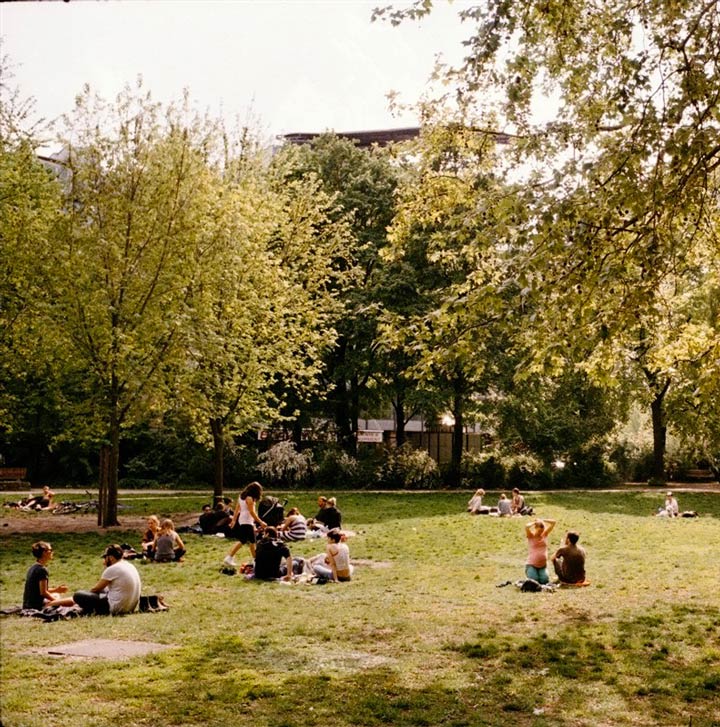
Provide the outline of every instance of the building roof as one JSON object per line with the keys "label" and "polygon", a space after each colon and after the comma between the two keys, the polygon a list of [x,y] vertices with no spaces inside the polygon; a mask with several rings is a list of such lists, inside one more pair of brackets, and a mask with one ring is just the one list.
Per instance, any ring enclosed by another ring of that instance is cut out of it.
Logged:
{"label": "building roof", "polygon": [[[405,128],[359,131],[343,132],[333,132],[336,136],[353,140],[361,147],[368,147],[374,145],[383,146],[416,138],[420,132],[420,127],[407,127]],[[281,136],[286,142],[299,145],[309,143],[322,134],[315,132],[293,132]]]}
{"label": "building roof", "polygon": [[[418,137],[421,131],[420,127],[404,127],[406,128],[340,132],[329,130],[325,132],[294,132],[278,136],[287,143],[299,145],[311,143],[314,139],[325,133],[332,133],[339,137],[354,140],[359,147],[369,147],[373,145],[385,146],[389,144],[407,141]],[[470,130],[482,134],[494,137],[496,142],[500,144],[508,144],[511,135],[507,133],[473,127],[465,127]]]}

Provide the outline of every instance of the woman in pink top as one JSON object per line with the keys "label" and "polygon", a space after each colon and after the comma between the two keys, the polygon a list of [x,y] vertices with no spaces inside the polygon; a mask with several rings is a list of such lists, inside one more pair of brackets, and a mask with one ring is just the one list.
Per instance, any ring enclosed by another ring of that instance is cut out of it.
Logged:
{"label": "woman in pink top", "polygon": [[528,556],[525,568],[526,577],[534,580],[541,584],[549,584],[549,577],[547,569],[548,549],[547,537],[555,526],[556,521],[551,519],[539,519],[525,525],[525,531],[528,544]]}

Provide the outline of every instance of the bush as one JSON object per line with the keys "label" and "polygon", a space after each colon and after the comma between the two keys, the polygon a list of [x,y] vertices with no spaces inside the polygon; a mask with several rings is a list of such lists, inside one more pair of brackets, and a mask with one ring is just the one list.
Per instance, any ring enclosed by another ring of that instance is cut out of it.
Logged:
{"label": "bush", "polygon": [[386,450],[386,458],[376,474],[380,487],[407,489],[431,489],[439,483],[439,469],[437,464],[426,451],[414,449],[410,444],[405,444],[399,448]]}
{"label": "bush", "polygon": [[308,478],[312,471],[312,452],[297,452],[294,442],[286,441],[274,445],[266,452],[258,456],[258,469],[262,476],[272,484],[278,486],[284,486],[291,489],[300,485]]}
{"label": "bush", "polygon": [[463,474],[462,481],[463,486],[472,489],[482,488],[501,490],[506,488],[506,475],[504,466],[494,454],[471,452],[465,451],[462,457],[462,470]]}
{"label": "bush", "polygon": [[320,452],[317,464],[314,471],[315,483],[318,487],[328,489],[339,488],[352,489],[357,487],[361,470],[358,460],[337,447],[331,446]]}

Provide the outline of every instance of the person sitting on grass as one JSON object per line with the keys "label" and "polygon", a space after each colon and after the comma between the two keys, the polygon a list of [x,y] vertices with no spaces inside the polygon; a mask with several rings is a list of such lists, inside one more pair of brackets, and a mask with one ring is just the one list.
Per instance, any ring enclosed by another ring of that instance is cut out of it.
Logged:
{"label": "person sitting on grass", "polygon": [[338,530],[332,530],[327,533],[328,544],[324,555],[316,556],[311,562],[311,566],[315,575],[326,578],[331,581],[338,582],[350,581],[353,569],[350,560],[349,550],[343,533]]}
{"label": "person sitting on grass", "polygon": [[204,506],[203,511],[199,518],[199,523],[203,534],[214,535],[218,533],[225,534],[231,521],[232,513],[229,513],[224,503],[221,501],[216,502],[214,508],[209,505]]}
{"label": "person sitting on grass", "polygon": [[505,493],[501,493],[497,506],[498,514],[501,517],[512,516],[511,501],[507,499]]}
{"label": "person sitting on grass", "polygon": [[181,561],[186,553],[184,543],[178,534],[175,530],[173,521],[170,519],[164,519],[161,524],[153,546],[155,562],[164,562]]}
{"label": "person sitting on grass", "polygon": [[123,550],[119,544],[110,544],[105,550],[102,556],[105,567],[98,582],[88,591],[77,591],[73,596],[73,601],[88,615],[96,614],[101,615],[116,615],[134,612],[138,605],[142,586],[139,573],[132,563],[123,559]]}
{"label": "person sitting on grass", "polygon": [[141,547],[142,547],[142,555],[152,560],[154,556],[155,541],[160,529],[160,519],[155,515],[150,515],[147,519],[147,528],[142,537]]}
{"label": "person sitting on grass", "polygon": [[287,516],[278,528],[278,534],[281,540],[286,541],[298,541],[306,539],[307,531],[307,523],[306,518],[302,515],[297,507],[293,507],[289,509]]}
{"label": "person sitting on grass", "polygon": [[72,598],[61,599],[58,594],[67,592],[67,586],[61,585],[49,588],[49,573],[47,567],[53,557],[53,548],[48,542],[38,541],[32,545],[31,551],[37,562],[31,566],[27,572],[24,589],[23,602],[23,609],[30,609],[41,610],[46,606],[70,606],[75,603]]}
{"label": "person sitting on grass", "polygon": [[672,492],[667,492],[665,503],[664,507],[667,512],[669,517],[679,517],[679,507],[677,499],[674,497]]}
{"label": "person sitting on grass", "polygon": [[579,538],[579,534],[574,531],[568,531],[566,535],[564,546],[557,549],[551,558],[555,572],[560,582],[566,584],[577,584],[584,583],[586,579],[585,566],[586,555],[585,550],[577,545]]}
{"label": "person sitting on grass", "polygon": [[547,568],[548,547],[547,538],[556,525],[556,521],[551,519],[537,519],[524,527],[528,546],[528,556],[525,568],[526,578],[534,580],[542,585],[550,583]]}
{"label": "person sitting on grass", "polygon": [[43,487],[43,494],[32,497],[21,506],[22,510],[30,511],[49,510],[54,508],[53,499],[55,494],[47,485]]}
{"label": "person sitting on grass", "polygon": [[[270,526],[265,528],[261,537],[256,546],[254,571],[252,578],[262,580],[277,580],[282,579],[287,581],[292,580],[293,566],[291,553],[287,545],[279,540],[276,528]],[[284,568],[282,562],[285,558]]]}
{"label": "person sitting on grass", "polygon": [[[476,490],[474,495],[468,502],[467,511],[471,514],[476,515],[480,513],[483,509],[482,503],[482,499],[485,494],[485,490],[481,488]],[[486,511],[490,508],[485,508]]]}

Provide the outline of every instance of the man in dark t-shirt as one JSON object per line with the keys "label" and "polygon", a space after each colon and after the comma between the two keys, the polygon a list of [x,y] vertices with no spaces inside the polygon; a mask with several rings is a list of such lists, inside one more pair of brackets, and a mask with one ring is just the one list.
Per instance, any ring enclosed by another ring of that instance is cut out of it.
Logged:
{"label": "man in dark t-shirt", "polygon": [[557,550],[553,555],[551,559],[556,573],[561,583],[572,584],[576,584],[585,582],[585,563],[586,555],[584,549],[578,546],[579,534],[573,531],[570,531],[566,534],[565,545]]}
{"label": "man in dark t-shirt", "polygon": [[266,527],[261,540],[257,543],[254,570],[254,578],[264,580],[275,580],[282,577],[280,567],[284,557],[286,561],[286,574],[283,578],[292,579],[292,559],[290,551],[286,544],[278,540],[277,530],[273,527]]}
{"label": "man in dark t-shirt", "polygon": [[325,504],[316,515],[315,520],[321,522],[328,530],[337,529],[341,527],[342,516],[340,511],[336,508],[336,499],[333,497],[326,500]]}

